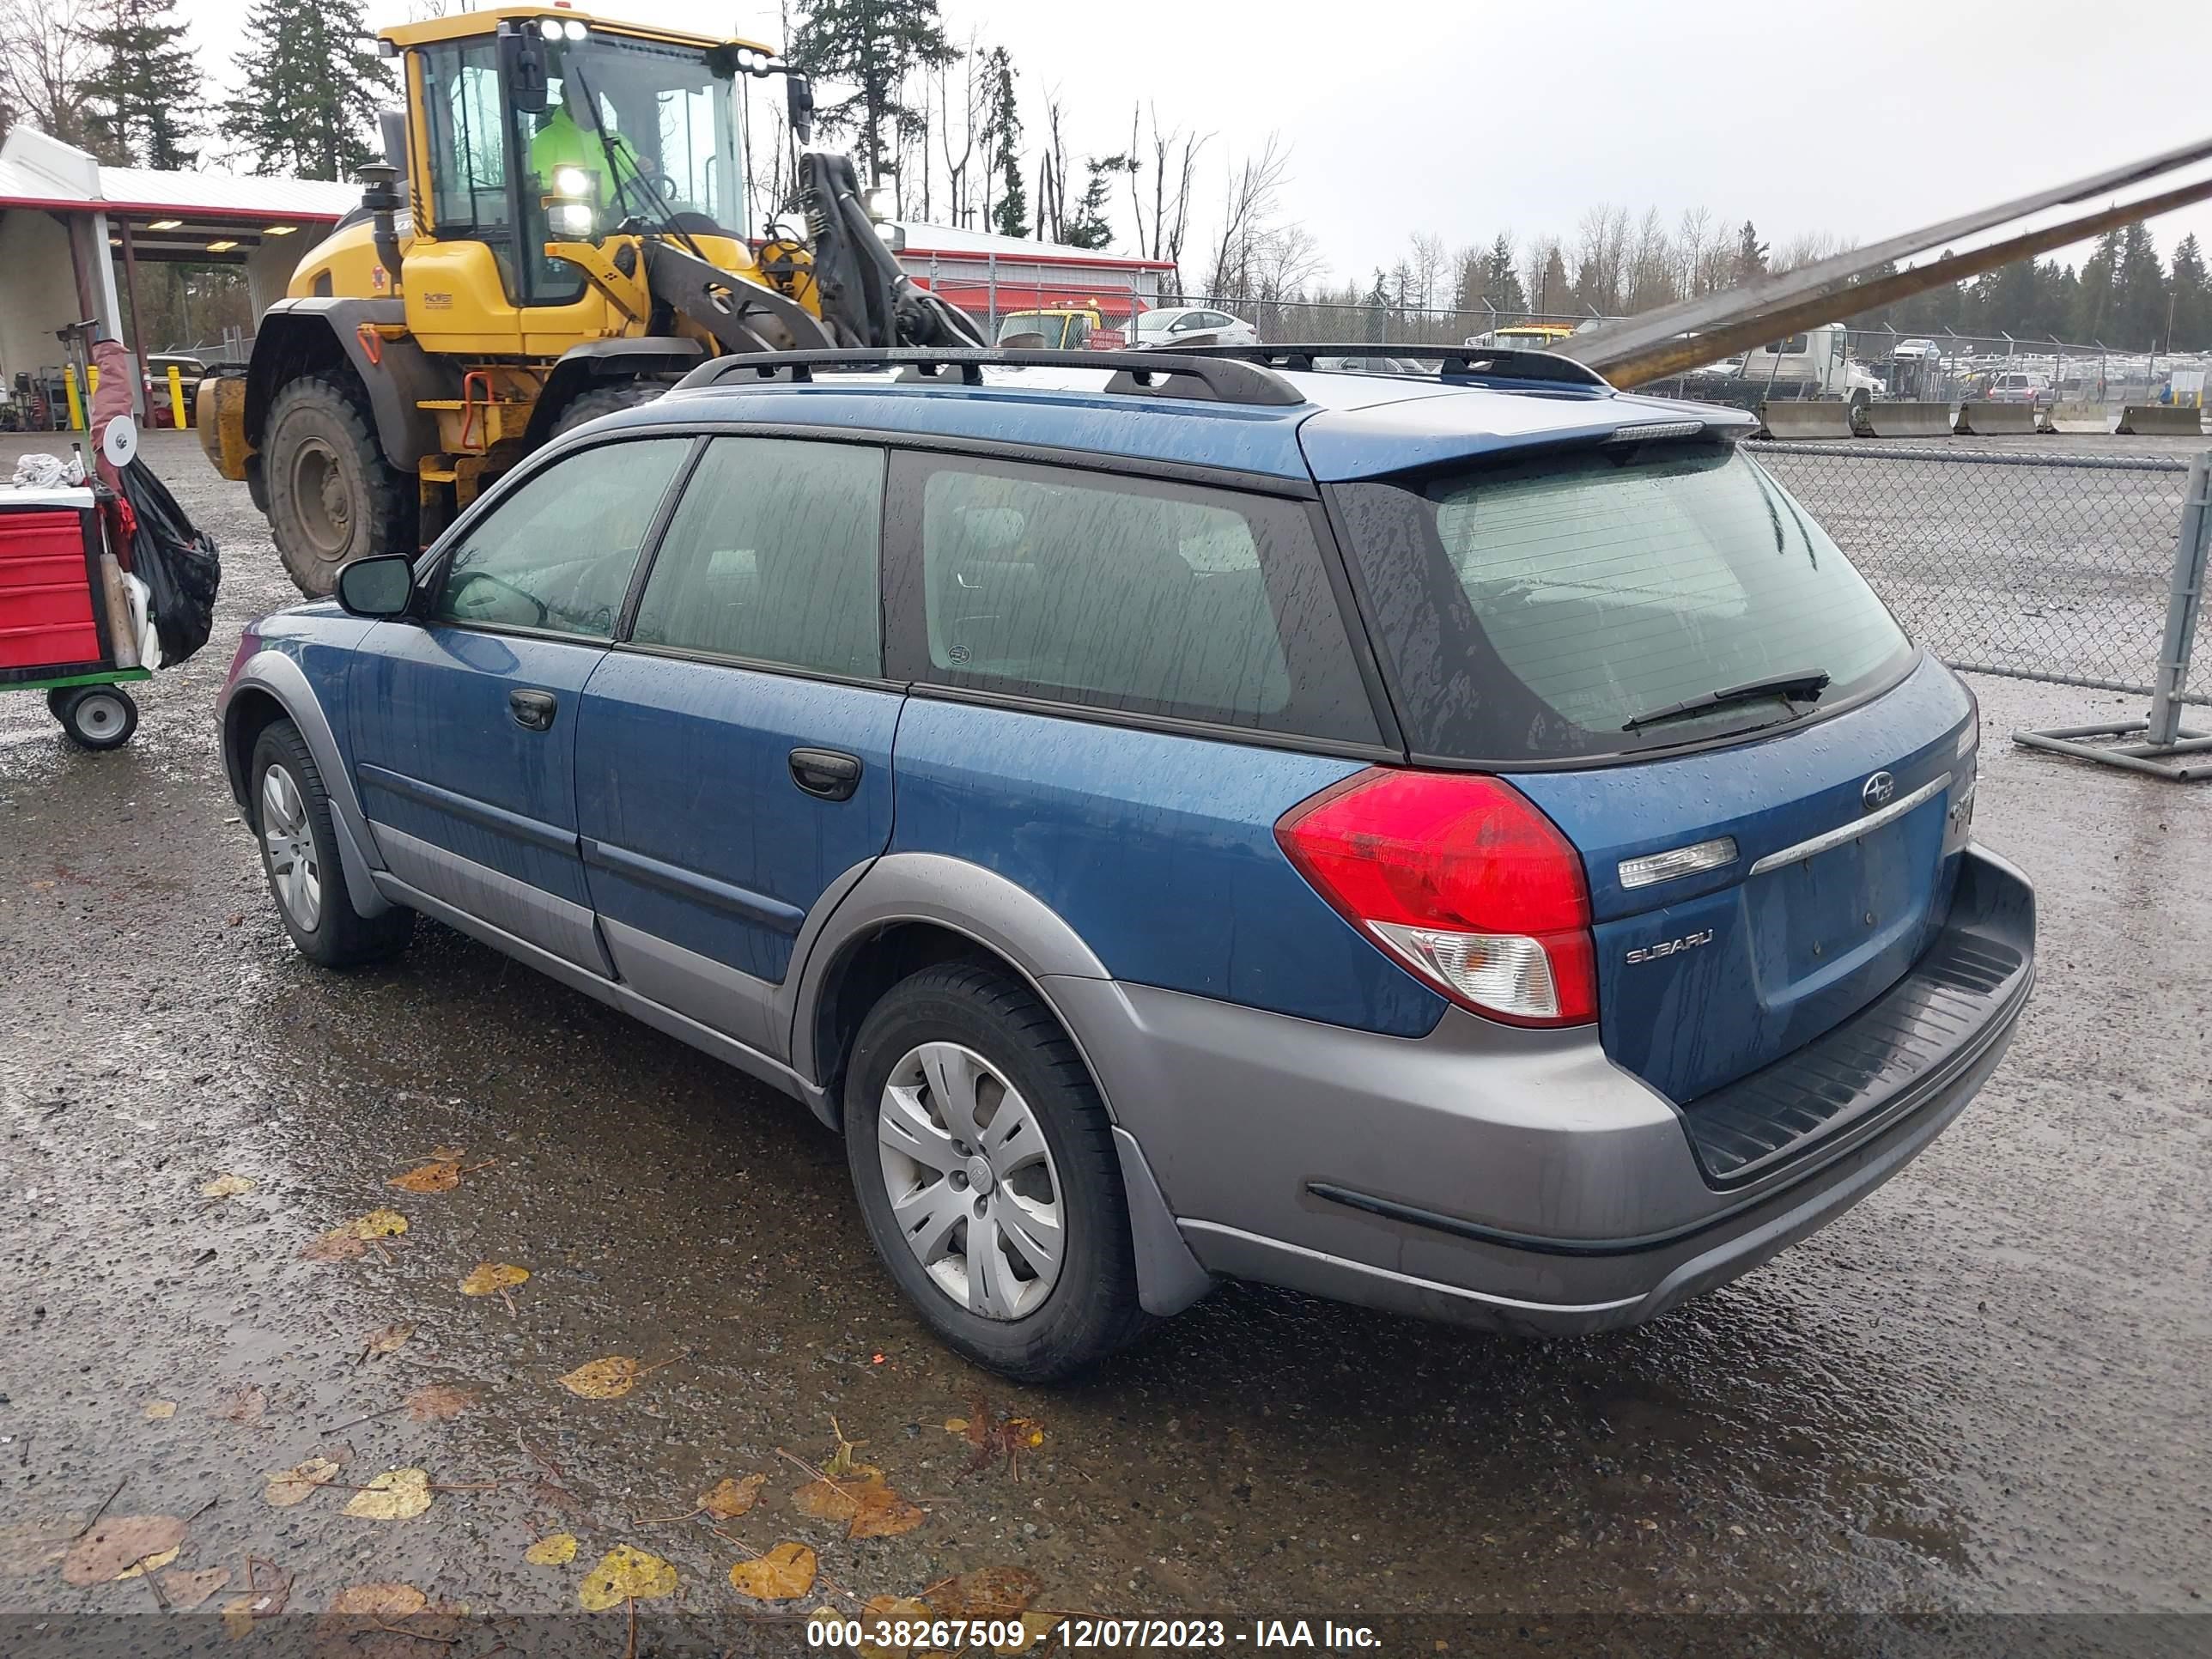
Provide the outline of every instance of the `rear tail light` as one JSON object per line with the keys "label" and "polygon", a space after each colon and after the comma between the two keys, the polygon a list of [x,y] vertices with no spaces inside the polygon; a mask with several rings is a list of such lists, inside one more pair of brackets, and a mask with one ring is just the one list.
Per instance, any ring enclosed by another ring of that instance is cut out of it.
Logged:
{"label": "rear tail light", "polygon": [[1557,828],[1522,795],[1498,779],[1474,775],[1370,769],[1341,781],[1291,809],[1274,826],[1278,842],[1299,873],[1352,925],[1455,1002],[1487,1017],[1523,1025],[1553,1026],[1587,1023],[1596,1018],[1595,951],[1587,888],[1580,856]]}

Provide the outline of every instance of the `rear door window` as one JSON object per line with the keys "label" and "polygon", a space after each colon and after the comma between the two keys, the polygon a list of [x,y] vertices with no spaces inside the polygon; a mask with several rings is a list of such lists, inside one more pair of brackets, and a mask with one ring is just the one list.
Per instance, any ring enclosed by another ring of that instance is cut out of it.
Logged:
{"label": "rear door window", "polygon": [[1416,753],[1503,764],[1633,752],[1759,728],[1793,716],[1778,696],[1631,729],[1629,722],[1714,691],[1786,675],[1826,672],[1827,707],[1901,673],[1913,656],[1908,639],[1827,533],[1750,458],[1730,445],[1620,445],[1336,488],[1336,498]]}
{"label": "rear door window", "polygon": [[848,677],[874,678],[881,671],[878,556],[884,452],[860,446],[735,436],[711,441],[661,538],[630,635],[635,643]]}
{"label": "rear door window", "polygon": [[691,444],[687,436],[605,443],[559,459],[525,480],[470,526],[447,562],[433,613],[438,620],[611,639],[641,550],[667,489]]}
{"label": "rear door window", "polygon": [[890,605],[894,676],[969,690],[1342,742],[1375,744],[1379,732],[1314,532],[1312,509],[1298,502],[1066,469],[913,454],[895,457],[890,519],[912,542],[897,550]]}

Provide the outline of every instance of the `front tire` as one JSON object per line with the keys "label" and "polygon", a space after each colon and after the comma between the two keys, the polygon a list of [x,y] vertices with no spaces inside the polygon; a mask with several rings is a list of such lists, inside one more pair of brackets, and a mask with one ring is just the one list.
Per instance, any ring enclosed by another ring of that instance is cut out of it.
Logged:
{"label": "front tire", "polygon": [[890,989],[864,1018],[846,1074],[845,1121],[848,1161],[867,1229],[884,1263],[927,1323],[948,1345],[980,1364],[1021,1382],[1055,1382],[1086,1369],[1132,1341],[1146,1323],[1138,1297],[1127,1204],[1106,1111],[1072,1042],[1029,988],[1000,970],[969,962],[927,968]]}
{"label": "front tire", "polygon": [[58,698],[50,691],[49,708],[62,725],[65,734],[78,745],[92,751],[112,750],[129,741],[138,723],[139,713],[134,700],[118,685],[97,684],[64,689]]}
{"label": "front tire", "polygon": [[339,568],[356,559],[387,553],[416,552],[416,483],[387,464],[359,385],[333,377],[310,375],[284,386],[273,401],[262,447],[272,537],[287,573],[309,599],[331,593]]}
{"label": "front tire", "polygon": [[599,416],[653,402],[670,389],[664,382],[647,380],[629,380],[605,384],[585,392],[570,401],[555,419],[549,436],[557,436]]}
{"label": "front tire", "polygon": [[286,932],[301,954],[325,968],[347,969],[386,957],[404,949],[413,933],[414,913],[397,906],[374,918],[364,918],[354,908],[331,820],[330,797],[303,737],[289,720],[277,720],[264,728],[257,738],[251,760],[249,802],[269,890]]}

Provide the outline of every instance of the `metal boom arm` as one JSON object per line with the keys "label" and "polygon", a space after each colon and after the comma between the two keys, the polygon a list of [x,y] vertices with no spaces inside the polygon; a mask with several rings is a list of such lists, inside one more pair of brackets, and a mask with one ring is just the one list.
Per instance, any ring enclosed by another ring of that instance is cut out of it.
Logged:
{"label": "metal boom arm", "polygon": [[2152,157],[1824,259],[1796,270],[1764,277],[1723,293],[1699,296],[1577,332],[1554,348],[1626,388],[1677,374],[1809,328],[1846,318],[2138,221],[2212,198],[2210,178],[1911,268],[1861,281],[1881,266],[2051,208],[2096,198],[2212,157],[2212,139],[2205,139]]}

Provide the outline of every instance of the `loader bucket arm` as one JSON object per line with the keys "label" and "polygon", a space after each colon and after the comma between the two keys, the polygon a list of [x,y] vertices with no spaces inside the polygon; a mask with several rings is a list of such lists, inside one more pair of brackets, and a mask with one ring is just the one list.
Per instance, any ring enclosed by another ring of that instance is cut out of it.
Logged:
{"label": "loader bucket arm", "polygon": [[1553,349],[1596,369],[1616,386],[1631,387],[1686,371],[1822,324],[1831,323],[2211,197],[2212,179],[2203,179],[1904,270],[1869,277],[1881,267],[2052,208],[2088,201],[2212,158],[2212,139],[2205,139],[2127,165],[1836,255],[1790,272],[1764,276],[1735,289],[1693,298],[1587,329],[1560,342]]}
{"label": "loader bucket arm", "polygon": [[812,264],[823,317],[841,346],[884,349],[900,345],[980,348],[987,343],[969,319],[908,278],[876,232],[860,201],[855,174],[848,157],[811,150],[800,157],[798,191],[807,223]]}

